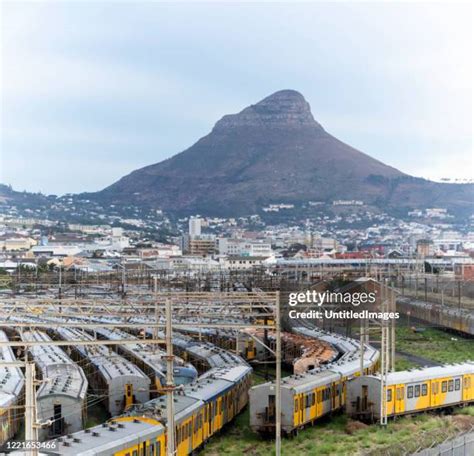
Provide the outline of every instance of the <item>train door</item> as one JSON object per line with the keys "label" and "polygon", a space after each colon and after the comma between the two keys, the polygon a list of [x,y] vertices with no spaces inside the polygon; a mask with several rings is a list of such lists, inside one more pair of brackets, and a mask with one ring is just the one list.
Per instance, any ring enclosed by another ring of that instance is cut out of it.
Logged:
{"label": "train door", "polygon": [[438,381],[434,380],[431,383],[431,395],[430,406],[432,407],[436,407],[440,405],[440,386]]}
{"label": "train door", "polygon": [[248,360],[252,360],[255,359],[256,354],[255,353],[255,344],[254,340],[250,339],[249,339],[247,343],[246,352],[246,357]]}
{"label": "train door", "polygon": [[389,415],[393,414],[395,409],[395,405],[394,405],[396,400],[395,397],[395,386],[387,386],[385,390],[386,390],[385,394],[385,398],[387,415]]}
{"label": "train door", "polygon": [[126,409],[132,405],[133,405],[134,401],[133,394],[133,385],[131,384],[126,384],[125,387],[125,406],[124,408]]}
{"label": "train door", "polygon": [[[275,413],[276,407],[275,395],[269,395],[269,399],[267,411],[267,422],[271,423],[275,423],[276,421],[276,417]],[[298,401],[295,401],[295,407],[297,402]]]}
{"label": "train door", "polygon": [[64,430],[64,421],[62,417],[62,408],[61,404],[54,404],[53,413],[53,427],[52,429],[53,435],[59,435],[63,434]]}
{"label": "train door", "polygon": [[317,410],[316,417],[318,417],[322,415],[323,413],[323,388],[317,390]]}
{"label": "train door", "polygon": [[405,389],[404,385],[398,385],[396,386],[395,399],[395,413],[398,414],[403,413],[405,409],[404,403],[405,397]]}
{"label": "train door", "polygon": [[223,423],[223,397],[219,397],[217,400],[217,430],[218,430],[222,427]]}
{"label": "train door", "polygon": [[[298,426],[299,424],[299,399],[298,395],[295,395],[294,398],[294,426]],[[272,397],[271,395],[270,397]]]}
{"label": "train door", "polygon": [[306,411],[305,404],[305,395],[303,394],[301,394],[299,400],[299,405],[300,415],[299,420],[300,424],[303,424],[305,421],[305,409]]}
{"label": "train door", "polygon": [[331,410],[335,410],[336,408],[337,387],[336,383],[332,383],[331,386]]}
{"label": "train door", "polygon": [[462,381],[462,392],[463,390],[462,399],[464,401],[471,401],[474,397],[474,376],[468,374],[463,376]]}

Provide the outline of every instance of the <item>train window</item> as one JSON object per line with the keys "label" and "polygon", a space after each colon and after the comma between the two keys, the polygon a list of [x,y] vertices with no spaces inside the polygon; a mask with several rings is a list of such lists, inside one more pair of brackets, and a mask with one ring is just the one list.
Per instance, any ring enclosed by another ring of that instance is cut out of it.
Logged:
{"label": "train window", "polygon": [[427,384],[422,384],[422,396],[426,396],[427,394]]}
{"label": "train window", "polygon": [[156,452],[156,456],[161,456],[161,442],[157,442],[157,446],[156,447],[157,451]]}
{"label": "train window", "polygon": [[448,382],[444,381],[442,383],[442,391],[443,393],[447,392],[447,383]]}
{"label": "train window", "polygon": [[298,399],[295,399],[295,403],[294,408],[295,408],[295,412],[298,412]]}
{"label": "train window", "polygon": [[391,402],[392,400],[392,391],[393,390],[389,389],[387,391],[387,402]]}
{"label": "train window", "polygon": [[137,450],[133,450],[132,456],[138,456]]}
{"label": "train window", "polygon": [[451,392],[454,390],[454,382],[453,380],[449,380],[448,385],[448,391]]}
{"label": "train window", "polygon": [[455,379],[455,389],[456,391],[460,390],[460,379]]}
{"label": "train window", "polygon": [[419,397],[420,395],[420,385],[415,385],[415,397]]}
{"label": "train window", "polygon": [[316,405],[315,404],[315,393],[313,392],[311,396],[312,396],[312,406]]}
{"label": "train window", "polygon": [[311,401],[310,394],[308,394],[307,396],[306,394],[305,400],[305,404],[306,408],[309,408],[311,405]]}
{"label": "train window", "polygon": [[155,456],[155,447],[153,443],[151,443],[149,447],[149,455],[151,456]]}
{"label": "train window", "polygon": [[407,391],[407,398],[409,398],[409,399],[413,397],[413,386],[408,386]]}

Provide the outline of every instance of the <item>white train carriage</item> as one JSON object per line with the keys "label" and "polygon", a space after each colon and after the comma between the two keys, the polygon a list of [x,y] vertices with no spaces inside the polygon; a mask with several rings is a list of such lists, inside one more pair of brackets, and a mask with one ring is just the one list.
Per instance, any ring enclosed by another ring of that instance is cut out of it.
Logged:
{"label": "white train carriage", "polygon": [[37,402],[38,421],[51,424],[43,427],[39,430],[39,439],[44,440],[51,437],[75,432],[83,428],[85,416],[85,403],[88,384],[86,377],[82,369],[75,364],[58,346],[50,345],[51,339],[47,334],[39,331],[26,331],[21,334],[23,342],[32,341],[41,342],[42,345],[29,346],[28,350],[39,370],[42,382],[36,394]]}
{"label": "white train carriage", "polygon": [[[0,368],[0,446],[15,435],[18,429],[18,425],[20,420],[21,411],[16,408],[21,402],[24,385],[24,375],[19,367],[6,366]],[[0,346],[0,362],[15,362],[17,361],[11,348],[7,346]],[[0,341],[7,342],[8,338],[4,332],[0,330]]]}
{"label": "white train carriage", "polygon": [[[220,348],[210,343],[197,341],[186,335],[174,333],[172,341],[175,350],[185,359],[189,359],[196,368],[197,366],[198,372],[202,373],[206,372],[209,368],[222,367],[239,364],[248,365],[240,356]],[[164,333],[159,332],[159,337],[164,337]]]}
{"label": "white train carriage", "polygon": [[[131,343],[115,346],[116,351],[128,359],[132,361],[153,381],[154,389],[157,391],[161,390],[166,381],[166,371],[167,369],[165,357],[167,353],[154,344],[147,344],[146,341],[142,341],[134,336],[119,329],[101,328],[96,328],[95,333],[101,338],[112,340],[136,339],[137,343]],[[173,373],[175,385],[187,384],[195,380],[198,374],[196,368],[189,363],[185,363],[180,357],[173,358]]]}
{"label": "white train carriage", "polygon": [[[39,456],[113,456],[137,455],[166,456],[165,427],[154,419],[122,417],[94,427],[52,440],[47,443],[52,445],[52,449],[43,449],[39,452]],[[15,452],[11,454],[26,456],[27,453]]]}
{"label": "white train carriage", "polygon": [[73,341],[91,341],[95,339],[86,332],[73,328],[58,327],[55,332],[64,340],[71,341],[75,360],[80,361],[87,360],[84,366],[90,386],[97,392],[102,395],[106,392],[105,404],[108,412],[113,416],[120,414],[128,407],[136,403],[144,403],[150,399],[150,379],[136,366],[128,360],[119,355],[106,346],[96,345],[92,346],[82,345],[74,345]]}
{"label": "white train carriage", "polygon": [[352,416],[370,421],[380,419],[382,400],[384,400],[387,417],[415,413],[422,411],[468,404],[474,401],[474,363],[468,362],[459,364],[440,366],[389,373],[386,379],[385,392],[382,396],[380,375],[371,375],[355,378],[349,382],[348,388],[347,411]]}

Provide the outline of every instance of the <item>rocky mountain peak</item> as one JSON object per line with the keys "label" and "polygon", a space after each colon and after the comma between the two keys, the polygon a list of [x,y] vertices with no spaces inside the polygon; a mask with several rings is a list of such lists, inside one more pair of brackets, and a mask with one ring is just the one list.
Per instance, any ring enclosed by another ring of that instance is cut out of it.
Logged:
{"label": "rocky mountain peak", "polygon": [[310,106],[301,93],[294,90],[281,90],[265,98],[256,104],[248,107],[237,114],[225,116],[215,124],[214,131],[218,131],[224,129],[244,127],[259,127],[282,128],[294,127],[298,128],[305,127],[314,127],[323,130],[320,124],[315,121],[311,112]]}

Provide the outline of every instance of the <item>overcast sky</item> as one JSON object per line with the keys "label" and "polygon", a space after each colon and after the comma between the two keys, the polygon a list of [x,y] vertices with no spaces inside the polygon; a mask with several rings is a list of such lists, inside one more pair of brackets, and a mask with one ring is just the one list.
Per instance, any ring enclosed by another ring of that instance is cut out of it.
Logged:
{"label": "overcast sky", "polygon": [[314,117],[333,135],[372,156],[413,175],[431,178],[471,176],[472,172],[472,6],[468,3],[391,3],[235,4],[87,2],[2,2],[2,100],[0,181],[17,189],[58,194],[100,190],[134,169],[163,160],[185,149],[208,132],[222,115],[236,112],[278,90],[290,88],[300,91],[311,104]]}

